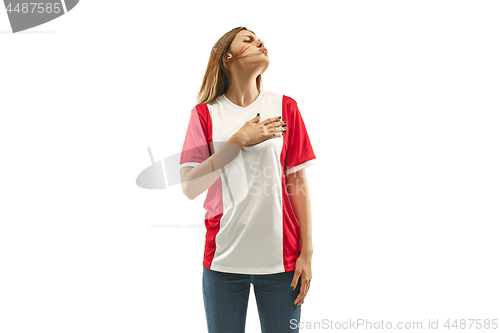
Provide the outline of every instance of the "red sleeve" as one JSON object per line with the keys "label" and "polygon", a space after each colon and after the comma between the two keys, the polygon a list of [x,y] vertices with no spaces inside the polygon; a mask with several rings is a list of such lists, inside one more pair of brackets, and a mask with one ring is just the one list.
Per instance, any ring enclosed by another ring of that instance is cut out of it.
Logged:
{"label": "red sleeve", "polygon": [[202,105],[197,105],[191,112],[190,118],[181,154],[180,161],[179,170],[185,167],[191,166],[193,167],[204,161],[210,156],[208,142],[208,122],[205,115],[202,111]]}
{"label": "red sleeve", "polygon": [[285,176],[309,166],[318,163],[312,147],[306,127],[298,107],[296,101],[286,96],[286,104],[289,108],[287,123],[283,126],[287,126],[288,136],[288,145],[285,163]]}

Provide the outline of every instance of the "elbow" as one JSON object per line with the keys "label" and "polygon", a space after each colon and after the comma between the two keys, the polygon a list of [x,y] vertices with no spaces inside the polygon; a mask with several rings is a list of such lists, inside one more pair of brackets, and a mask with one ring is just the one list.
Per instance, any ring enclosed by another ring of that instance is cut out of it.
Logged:
{"label": "elbow", "polygon": [[183,183],[182,186],[182,191],[185,196],[190,200],[195,200],[198,195],[193,192],[192,188],[185,183]]}
{"label": "elbow", "polygon": [[192,195],[192,192],[189,185],[190,183],[189,179],[188,179],[187,175],[192,168],[193,167],[187,167],[189,168],[185,168],[181,169],[181,187],[183,194],[190,200],[192,200],[196,197]]}
{"label": "elbow", "polygon": [[188,189],[186,185],[185,187],[183,183],[182,190],[183,194],[190,200],[193,200],[197,197],[195,196],[190,192],[189,187]]}

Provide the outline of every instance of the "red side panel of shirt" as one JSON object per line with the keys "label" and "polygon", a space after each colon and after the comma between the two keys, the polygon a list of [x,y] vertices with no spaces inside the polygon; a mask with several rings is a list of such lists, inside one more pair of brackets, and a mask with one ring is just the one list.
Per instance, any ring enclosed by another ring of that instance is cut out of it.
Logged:
{"label": "red side panel of shirt", "polygon": [[282,184],[283,212],[283,250],[284,268],[286,272],[294,270],[296,261],[300,254],[300,229],[298,220],[295,214],[287,191],[285,174],[288,169],[298,166],[308,161],[316,158],[303,120],[295,100],[283,94],[282,115],[282,119],[287,121],[283,137],[284,141],[280,159],[282,168]]}

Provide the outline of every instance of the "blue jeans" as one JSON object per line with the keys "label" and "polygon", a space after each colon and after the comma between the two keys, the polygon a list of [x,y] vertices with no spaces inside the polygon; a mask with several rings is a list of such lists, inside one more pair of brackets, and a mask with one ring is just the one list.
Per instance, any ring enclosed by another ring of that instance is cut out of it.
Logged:
{"label": "blue jeans", "polygon": [[250,284],[254,285],[254,290],[262,333],[282,333],[299,332],[298,326],[300,319],[301,307],[297,307],[294,302],[300,291],[301,278],[293,292],[290,288],[295,271],[261,275],[229,273],[210,270],[203,266],[203,296],[208,329],[208,333],[245,333],[245,325],[250,288]]}

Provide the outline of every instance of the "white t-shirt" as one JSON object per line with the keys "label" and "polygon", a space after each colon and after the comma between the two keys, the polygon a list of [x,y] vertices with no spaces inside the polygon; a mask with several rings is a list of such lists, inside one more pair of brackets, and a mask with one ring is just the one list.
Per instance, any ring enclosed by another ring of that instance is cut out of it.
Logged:
{"label": "white t-shirt", "polygon": [[286,176],[306,167],[317,163],[302,117],[295,100],[285,95],[261,90],[256,100],[245,108],[235,105],[223,94],[209,104],[197,104],[192,111],[180,159],[180,168],[196,165],[204,161],[217,150],[248,121],[260,113],[260,121],[278,116],[287,121],[283,126],[287,127],[283,136],[269,139],[254,145],[244,147],[232,163],[208,190],[204,205],[206,212],[205,216],[206,236],[203,264],[206,268],[222,272],[246,274],[267,274],[294,271],[296,260],[300,254],[300,234],[298,221],[294,213],[286,187]]}

